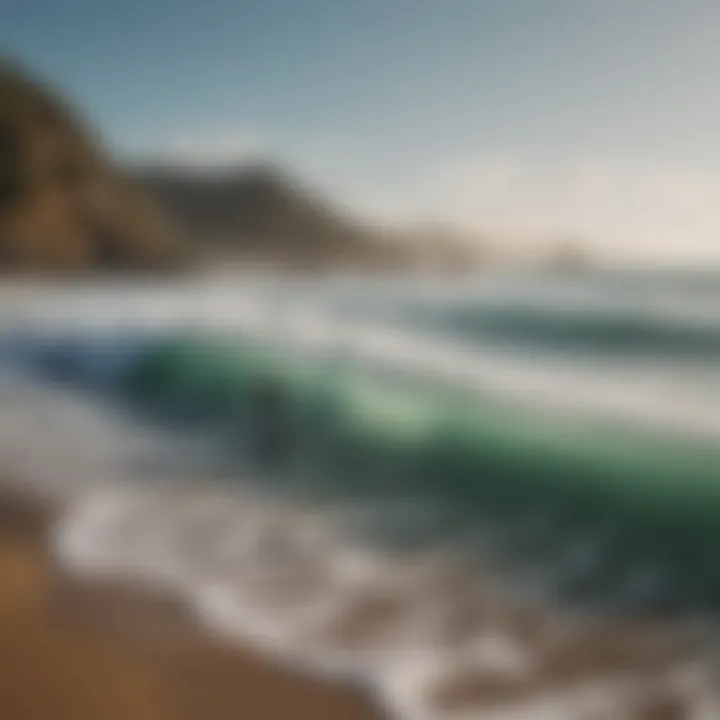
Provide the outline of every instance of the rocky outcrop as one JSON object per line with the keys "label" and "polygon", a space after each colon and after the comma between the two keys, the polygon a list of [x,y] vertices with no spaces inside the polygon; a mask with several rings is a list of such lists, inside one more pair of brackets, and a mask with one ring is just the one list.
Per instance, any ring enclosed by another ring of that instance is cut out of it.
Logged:
{"label": "rocky outcrop", "polygon": [[51,271],[123,270],[172,267],[182,260],[182,253],[177,234],[167,217],[105,157],[100,142],[67,104],[50,90],[7,61],[0,61],[0,270]]}

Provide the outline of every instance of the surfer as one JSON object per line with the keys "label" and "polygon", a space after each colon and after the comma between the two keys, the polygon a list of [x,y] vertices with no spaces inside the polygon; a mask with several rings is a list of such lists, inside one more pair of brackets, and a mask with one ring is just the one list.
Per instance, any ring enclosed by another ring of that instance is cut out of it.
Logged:
{"label": "surfer", "polygon": [[254,459],[268,466],[277,466],[287,460],[290,454],[290,439],[291,431],[289,424],[287,401],[280,383],[272,378],[266,377],[260,379],[253,385],[249,400],[250,416],[250,451]]}

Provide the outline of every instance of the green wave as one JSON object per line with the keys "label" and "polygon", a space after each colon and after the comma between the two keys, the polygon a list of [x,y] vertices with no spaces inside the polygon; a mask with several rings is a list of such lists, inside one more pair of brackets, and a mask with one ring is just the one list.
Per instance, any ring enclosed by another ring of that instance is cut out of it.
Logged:
{"label": "green wave", "polygon": [[[472,518],[524,518],[546,510],[554,520],[543,531],[526,537],[521,530],[508,544],[509,552],[537,556],[561,551],[571,537],[581,537],[593,528],[613,528],[615,564],[621,566],[648,558],[672,570],[685,593],[701,586],[706,596],[720,590],[720,574],[715,569],[715,551],[720,542],[720,449],[709,443],[642,428],[545,413],[522,405],[471,395],[457,387],[397,372],[382,371],[348,360],[310,360],[281,347],[238,341],[220,341],[200,336],[184,336],[162,341],[141,356],[121,379],[121,394],[144,407],[162,408],[167,415],[202,422],[238,423],[238,438],[256,432],[265,423],[290,440],[285,447],[292,460],[326,480],[328,491],[344,498],[427,498],[456,504],[472,525]],[[257,389],[272,387],[273,409],[268,421]]]}

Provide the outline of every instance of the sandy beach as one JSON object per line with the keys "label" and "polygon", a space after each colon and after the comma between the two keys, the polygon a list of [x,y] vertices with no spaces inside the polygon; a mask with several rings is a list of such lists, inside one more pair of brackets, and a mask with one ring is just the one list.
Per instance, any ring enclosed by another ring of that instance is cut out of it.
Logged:
{"label": "sandy beach", "polygon": [[337,720],[369,720],[379,716],[360,693],[348,688],[333,687],[301,676],[234,645],[230,646],[199,628],[188,611],[171,600],[121,585],[82,582],[58,572],[48,556],[46,538],[53,514],[33,501],[5,492],[0,497],[0,717],[4,720],[188,720],[219,720],[243,718]]}

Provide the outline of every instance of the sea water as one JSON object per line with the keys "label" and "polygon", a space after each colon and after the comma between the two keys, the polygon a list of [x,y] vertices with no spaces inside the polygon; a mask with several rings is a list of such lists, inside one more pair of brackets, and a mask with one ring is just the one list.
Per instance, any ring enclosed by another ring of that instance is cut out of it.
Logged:
{"label": "sea water", "polygon": [[[184,595],[204,623],[320,673],[366,682],[389,711],[412,718],[650,718],[654,693],[669,693],[683,708],[677,717],[716,718],[717,687],[707,655],[685,645],[685,630],[701,624],[704,636],[711,639],[720,590],[715,565],[720,505],[717,395],[720,376],[713,366],[720,332],[720,283],[610,276],[577,281],[487,279],[463,286],[359,281],[318,284],[205,282],[139,287],[36,288],[4,292],[1,446],[14,480],[62,497],[68,509],[55,537],[58,556],[76,572],[107,573],[162,584]],[[649,614],[663,623],[647,628]]]}

